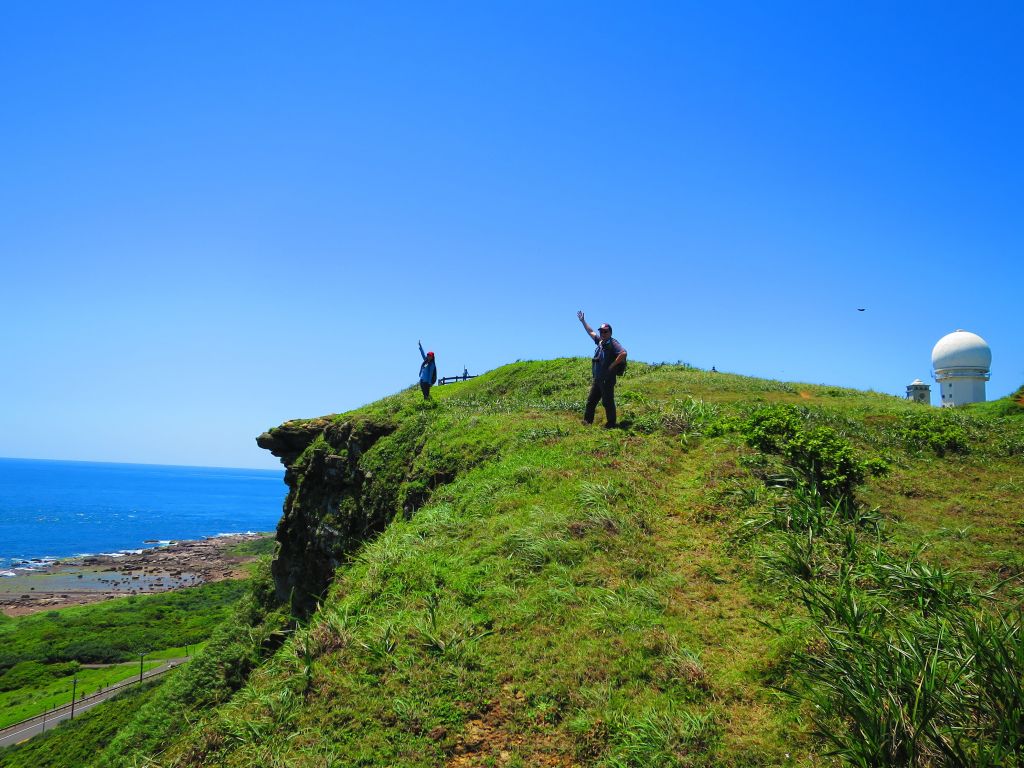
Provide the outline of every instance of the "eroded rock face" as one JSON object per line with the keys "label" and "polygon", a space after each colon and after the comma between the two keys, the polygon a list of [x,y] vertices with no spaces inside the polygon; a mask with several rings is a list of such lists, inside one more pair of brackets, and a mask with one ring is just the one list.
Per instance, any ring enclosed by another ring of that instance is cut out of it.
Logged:
{"label": "eroded rock face", "polygon": [[291,466],[313,440],[332,424],[330,417],[323,417],[318,419],[289,421],[260,435],[256,440],[259,447],[269,451],[281,460],[287,469]]}
{"label": "eroded rock face", "polygon": [[290,601],[295,612],[300,615],[309,615],[326,592],[335,571],[346,555],[367,539],[384,528],[395,513],[394,499],[383,497],[372,483],[372,471],[362,459],[383,438],[395,431],[395,425],[368,421],[338,423],[332,416],[318,419],[288,422],[259,436],[256,443],[280,458],[286,468],[285,481],[289,488],[276,534],[281,546],[272,567],[278,599]]}

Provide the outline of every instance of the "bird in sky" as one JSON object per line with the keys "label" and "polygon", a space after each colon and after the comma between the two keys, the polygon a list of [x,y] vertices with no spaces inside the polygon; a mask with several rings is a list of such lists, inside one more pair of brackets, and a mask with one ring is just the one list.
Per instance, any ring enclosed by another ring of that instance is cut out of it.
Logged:
{"label": "bird in sky", "polygon": [[866,308],[857,308],[857,311],[862,312],[864,312]]}

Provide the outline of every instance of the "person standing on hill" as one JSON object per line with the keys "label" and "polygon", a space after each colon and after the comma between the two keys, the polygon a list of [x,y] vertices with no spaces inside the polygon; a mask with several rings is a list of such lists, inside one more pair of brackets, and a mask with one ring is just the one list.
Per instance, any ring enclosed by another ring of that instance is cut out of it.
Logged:
{"label": "person standing on hill", "polygon": [[617,424],[614,391],[617,375],[622,372],[627,356],[627,351],[612,335],[612,327],[606,323],[602,324],[596,333],[586,322],[582,309],[576,314],[588,334],[597,345],[592,361],[592,372],[593,380],[586,404],[583,420],[584,424],[593,424],[597,402],[601,400],[606,414],[606,428],[613,428]]}
{"label": "person standing on hill", "polygon": [[419,372],[419,384],[425,400],[430,399],[430,389],[432,385],[436,383],[436,377],[437,379],[435,356],[433,351],[424,352],[422,343],[420,340],[418,343],[420,353],[423,360]]}

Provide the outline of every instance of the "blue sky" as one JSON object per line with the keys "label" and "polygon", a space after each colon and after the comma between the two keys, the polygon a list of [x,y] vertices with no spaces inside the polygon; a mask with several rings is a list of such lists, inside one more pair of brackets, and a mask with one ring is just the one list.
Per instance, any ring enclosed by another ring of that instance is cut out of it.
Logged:
{"label": "blue sky", "polygon": [[574,312],[611,324],[634,360],[684,362],[743,374],[902,393],[913,378],[929,379],[931,346],[957,327],[981,334],[994,350],[990,399],[1024,384],[1020,297],[1023,280],[1024,7],[1017,3],[666,2],[366,3],[50,3],[0,5],[0,251],[3,299],[0,305],[0,456],[260,467],[278,466],[253,443],[256,434],[287,419],[348,410],[415,383],[418,339],[437,352],[441,375],[482,371],[513,361],[591,354]]}

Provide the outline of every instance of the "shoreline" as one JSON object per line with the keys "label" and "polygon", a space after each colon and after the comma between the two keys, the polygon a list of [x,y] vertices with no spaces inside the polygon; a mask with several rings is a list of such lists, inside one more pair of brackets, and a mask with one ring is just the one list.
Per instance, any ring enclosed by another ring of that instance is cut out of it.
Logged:
{"label": "shoreline", "polygon": [[88,555],[52,561],[41,561],[30,570],[21,570],[14,575],[0,578],[0,613],[13,617],[132,595],[164,592],[246,575],[245,565],[257,557],[232,555],[228,550],[238,544],[273,537],[273,533],[239,533],[214,536],[197,540],[173,541],[166,545],[114,554]]}

